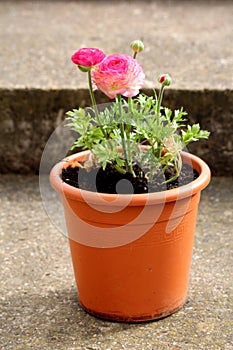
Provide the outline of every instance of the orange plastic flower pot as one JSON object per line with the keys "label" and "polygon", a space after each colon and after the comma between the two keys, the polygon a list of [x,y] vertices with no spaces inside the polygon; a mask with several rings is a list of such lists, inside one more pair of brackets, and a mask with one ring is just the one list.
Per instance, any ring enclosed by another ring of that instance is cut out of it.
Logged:
{"label": "orange plastic flower pot", "polygon": [[85,151],[74,155],[55,165],[50,174],[50,180],[54,189],[60,193],[64,208],[74,270],[80,303],[86,311],[94,315],[105,319],[129,322],[138,322],[162,318],[178,310],[185,302],[187,294],[190,268],[197,213],[201,190],[207,186],[210,180],[210,171],[206,163],[197,157],[188,153],[182,152],[183,162],[191,164],[199,173],[199,177],[191,183],[172,190],[157,193],[125,195],[111,194],[103,194],[81,190],[68,185],[61,180],[60,176],[62,169],[75,160],[82,161],[88,157],[89,151]]}

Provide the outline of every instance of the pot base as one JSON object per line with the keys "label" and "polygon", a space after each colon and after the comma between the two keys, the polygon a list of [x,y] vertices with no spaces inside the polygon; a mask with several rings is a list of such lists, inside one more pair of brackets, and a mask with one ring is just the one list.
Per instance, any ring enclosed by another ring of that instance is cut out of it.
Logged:
{"label": "pot base", "polygon": [[179,305],[174,308],[158,313],[142,315],[133,316],[129,315],[121,315],[116,312],[115,315],[113,312],[108,314],[109,313],[103,313],[94,311],[87,308],[79,301],[80,304],[85,311],[91,315],[104,320],[112,321],[116,322],[133,323],[139,323],[152,321],[161,319],[166,317],[180,310],[184,305],[186,301],[186,300]]}

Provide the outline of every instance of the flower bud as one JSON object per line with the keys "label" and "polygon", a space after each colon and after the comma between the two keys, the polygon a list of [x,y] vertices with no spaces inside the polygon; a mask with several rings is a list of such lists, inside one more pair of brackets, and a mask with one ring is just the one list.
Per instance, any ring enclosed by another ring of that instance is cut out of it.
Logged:
{"label": "flower bud", "polygon": [[172,80],[169,74],[161,74],[158,79],[158,82],[165,86],[169,86],[171,84]]}
{"label": "flower bud", "polygon": [[131,42],[130,46],[135,53],[138,53],[144,50],[144,45],[141,40],[135,40]]}

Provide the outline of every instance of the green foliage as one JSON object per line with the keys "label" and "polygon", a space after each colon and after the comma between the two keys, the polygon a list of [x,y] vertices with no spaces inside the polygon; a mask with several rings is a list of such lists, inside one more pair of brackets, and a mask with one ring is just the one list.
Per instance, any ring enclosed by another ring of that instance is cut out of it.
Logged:
{"label": "green foliage", "polygon": [[189,144],[190,142],[197,141],[202,138],[207,139],[208,139],[210,133],[209,132],[204,130],[200,130],[200,126],[199,123],[197,124],[193,124],[191,127],[189,124],[186,131],[182,130],[182,139],[185,145]]}
{"label": "green foliage", "polygon": [[[148,177],[152,176],[155,171],[162,168],[163,172],[169,166],[174,166],[176,173],[172,181],[178,176],[181,169],[181,162],[180,151],[191,142],[204,138],[208,138],[210,132],[201,130],[199,124],[189,125],[185,130],[186,114],[183,108],[173,111],[166,107],[161,107],[161,102],[155,92],[154,96],[147,96],[141,93],[136,99],[128,98],[127,101],[118,96],[116,102],[98,112],[96,108],[80,109],[75,109],[67,113],[68,126],[78,134],[77,142],[75,141],[73,147],[80,147],[83,149],[90,149],[95,160],[95,164],[102,165],[104,169],[109,162],[120,172],[125,173],[126,171],[130,172],[134,175],[132,167],[133,163],[136,162],[149,168]],[[148,149],[143,149],[142,145],[150,145]]]}

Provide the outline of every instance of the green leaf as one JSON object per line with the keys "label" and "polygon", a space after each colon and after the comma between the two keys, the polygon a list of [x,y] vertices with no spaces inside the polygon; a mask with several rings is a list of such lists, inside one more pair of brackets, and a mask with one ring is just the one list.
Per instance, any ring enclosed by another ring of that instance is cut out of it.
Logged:
{"label": "green leaf", "polygon": [[182,139],[185,145],[186,145],[191,142],[196,141],[202,138],[206,139],[208,138],[210,133],[208,131],[204,130],[200,130],[200,126],[198,122],[197,124],[193,124],[191,127],[189,124],[186,131],[182,130]]}

